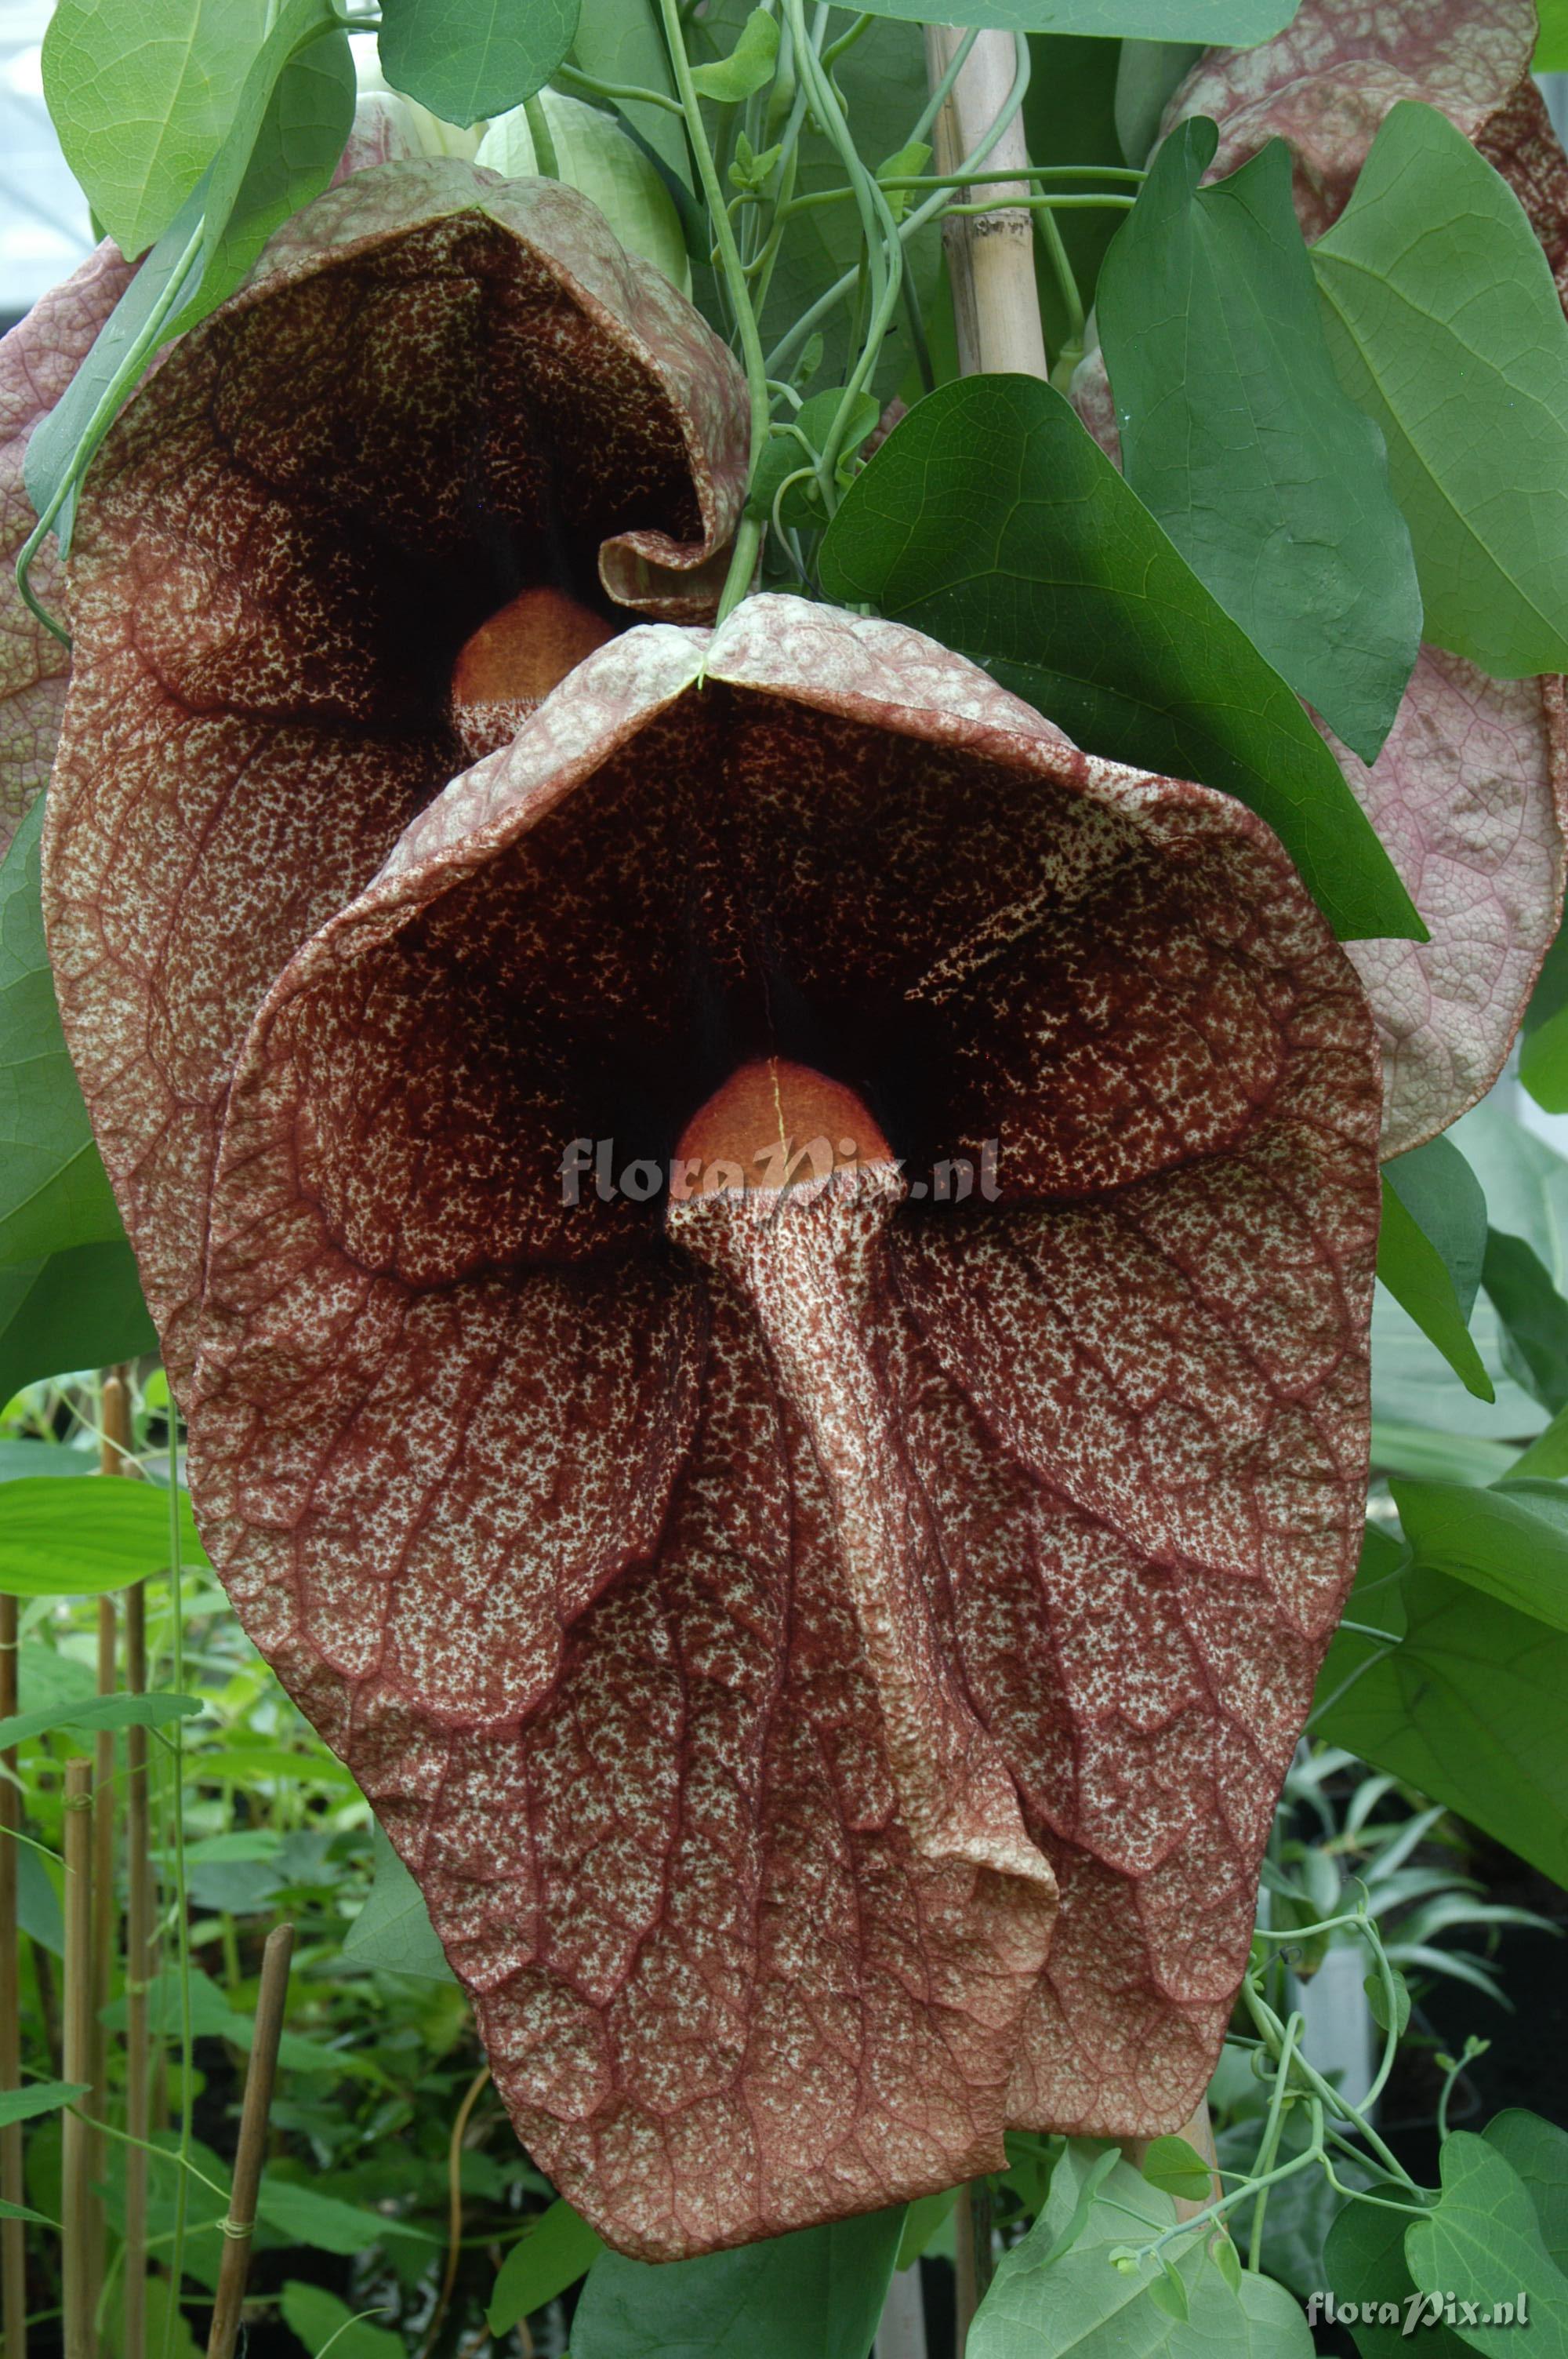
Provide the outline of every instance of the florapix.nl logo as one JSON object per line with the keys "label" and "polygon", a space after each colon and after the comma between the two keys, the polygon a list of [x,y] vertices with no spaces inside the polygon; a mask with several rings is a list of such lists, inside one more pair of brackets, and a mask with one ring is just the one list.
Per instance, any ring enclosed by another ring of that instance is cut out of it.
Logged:
{"label": "florapix.nl logo", "polygon": [[[802,1142],[784,1137],[758,1151],[747,1163],[725,1157],[708,1161],[677,1155],[665,1163],[646,1157],[621,1160],[614,1138],[576,1138],[566,1145],[559,1164],[562,1205],[573,1208],[591,1197],[603,1203],[622,1199],[647,1203],[665,1191],[674,1199],[741,1189],[779,1193],[827,1179],[836,1170],[854,1169],[860,1160],[856,1140],[822,1135]],[[903,1158],[891,1158],[892,1168],[903,1174],[909,1200],[941,1204],[962,1202],[973,1197],[988,1202],[998,1200],[998,1140],[982,1141],[974,1156],[954,1156],[933,1162],[928,1171],[908,1176]]]}

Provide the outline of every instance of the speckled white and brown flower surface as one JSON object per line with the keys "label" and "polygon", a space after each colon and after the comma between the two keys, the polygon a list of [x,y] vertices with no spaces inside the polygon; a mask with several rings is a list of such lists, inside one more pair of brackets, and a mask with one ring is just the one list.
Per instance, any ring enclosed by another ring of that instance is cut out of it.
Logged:
{"label": "speckled white and brown flower surface", "polygon": [[118,420],[81,493],[70,573],[73,666],[46,833],[51,950],[69,1038],[177,1387],[190,1367],[205,1211],[190,1173],[211,1160],[231,1062],[256,1006],[291,951],[368,879],[414,814],[467,764],[448,709],[453,656],[476,624],[530,582],[557,582],[605,614],[711,612],[717,557],[734,525],[743,485],[744,398],[738,370],[691,307],[653,269],[632,267],[589,201],[554,182],[507,182],[447,158],[370,168],[316,201],[275,239],[245,289],[175,346]]}
{"label": "speckled white and brown flower surface", "polygon": [[[181,1122],[185,1043],[253,991],[248,925],[200,927],[200,952],[79,999],[106,920],[160,942],[222,864],[81,864],[61,825],[49,888],[70,1026],[115,1127],[133,1097],[164,1159],[155,1223],[184,1177],[183,1302],[209,1234],[190,1421],[193,1497],[212,1557],[258,1646],[361,1782],[424,1890],[524,2140],[570,2199],[623,2249],[676,2256],[899,2200],[999,2165],[1009,2124],[1130,2136],[1177,2126],[1206,2082],[1248,1948],[1260,1845],[1360,1544],[1379,1094],[1374,1028],[1355,974],[1269,831],[1229,798],[1091,759],[956,656],[897,627],[770,596],[747,602],[719,634],[643,625],[589,656],[516,735],[427,804],[366,889],[320,925],[269,991],[231,1069],[215,1174],[211,1120]],[[771,1058],[827,1077],[865,1110],[871,1159],[785,1191],[562,1201],[562,1150],[583,1137],[666,1165],[699,1107]],[[996,1199],[940,1202],[911,1180],[995,1140]]]}

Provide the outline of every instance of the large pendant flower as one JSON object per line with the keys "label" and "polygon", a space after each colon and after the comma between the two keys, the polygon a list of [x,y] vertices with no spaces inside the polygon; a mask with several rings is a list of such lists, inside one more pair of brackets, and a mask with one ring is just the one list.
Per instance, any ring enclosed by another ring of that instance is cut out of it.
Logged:
{"label": "large pendant flower", "polygon": [[[1379,1090],[1374,1028],[1355,976],[1273,837],[1228,798],[1093,760],[959,659],[910,632],[768,596],[717,633],[642,627],[590,656],[511,740],[430,802],[368,887],[308,939],[265,999],[229,1083],[219,1171],[148,1063],[145,1120],[211,1233],[190,1419],[193,1493],[208,1546],[254,1640],[361,1782],[423,1887],[523,2138],[564,2190],[623,2249],[676,2256],[913,2195],[1000,2165],[1008,2124],[1125,2136],[1174,2128],[1204,2089],[1246,1955],[1260,1849],[1360,1541]],[[69,790],[48,890],[68,975],[82,973],[96,919],[74,894]],[[223,940],[138,1014],[175,1033],[243,953]]]}
{"label": "large pendant flower", "polygon": [[743,487],[745,395],[734,361],[658,272],[629,263],[596,209],[572,189],[430,158],[362,170],[307,209],[273,240],[249,286],[172,350],[116,424],[81,491],[68,582],[73,658],[46,832],[52,957],[70,1046],[177,1389],[192,1365],[209,1172],[232,1062],[256,1006],[292,951],[365,883],[416,812],[470,759],[476,712],[451,690],[459,649],[500,608],[545,604],[586,645],[640,613],[697,617],[711,613]]}

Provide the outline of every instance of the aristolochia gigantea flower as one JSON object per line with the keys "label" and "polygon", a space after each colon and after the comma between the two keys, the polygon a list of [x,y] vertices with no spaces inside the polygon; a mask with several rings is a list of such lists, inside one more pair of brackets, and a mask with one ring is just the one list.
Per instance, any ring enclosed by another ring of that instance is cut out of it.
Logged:
{"label": "aristolochia gigantea flower", "polygon": [[[744,394],[736,366],[691,307],[656,271],[629,263],[591,203],[547,180],[508,182],[455,160],[421,160],[363,170],[309,207],[274,239],[250,286],[176,347],[122,416],[82,488],[69,578],[73,665],[49,813],[45,866],[57,984],[76,1063],[177,1388],[193,1362],[208,1174],[232,1061],[256,1006],[294,949],[365,884],[409,820],[583,649],[640,611],[680,617],[711,613],[743,485]],[[509,608],[512,655],[542,638],[553,662],[524,664],[505,712],[491,711],[484,643],[460,661],[464,643]]]}
{"label": "aristolochia gigantea flower", "polygon": [[[47,887],[68,1027],[163,1299],[202,1304],[189,1406],[193,1495],[212,1557],[254,1639],[361,1782],[424,1891],[522,2137],[565,2193],[625,2250],[678,2256],[941,2188],[1000,2165],[1009,2124],[1127,2136],[1174,2128],[1206,2086],[1245,1958],[1261,1843],[1361,1537],[1379,1090],[1374,1027],[1353,972],[1268,829],[1227,797],[1092,760],[960,659],[912,633],[775,596],[751,600],[719,633],[645,625],[591,653],[530,719],[415,817],[372,884],[309,934],[240,1038],[211,1019],[255,992],[251,929],[283,900],[300,937],[319,907],[287,836],[237,885],[222,831],[243,768],[226,754],[204,845],[179,798],[204,741],[188,683],[163,751],[132,759],[104,694],[129,642],[176,660],[156,540],[128,536],[121,560],[149,585],[116,630],[100,571],[78,601],[112,652],[70,723]],[[342,799],[400,795],[406,739],[386,721],[351,738]],[[328,596],[334,558],[293,541],[295,605]],[[215,725],[265,768],[288,722]],[[233,592],[204,554],[207,605],[243,603],[243,530]]]}

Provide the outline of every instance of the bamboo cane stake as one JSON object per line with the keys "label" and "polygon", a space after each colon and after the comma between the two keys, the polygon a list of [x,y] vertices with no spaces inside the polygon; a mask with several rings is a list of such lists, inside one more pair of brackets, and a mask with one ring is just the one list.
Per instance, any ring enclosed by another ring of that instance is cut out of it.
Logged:
{"label": "bamboo cane stake", "polygon": [[[126,1731],[126,1988],[125,2126],[132,2138],[146,2141],[150,2128],[149,2082],[152,2058],[148,2032],[148,1990],[153,1970],[153,1898],[149,1850],[149,1809],[146,1730],[133,1726]],[[123,2256],[123,2346],[125,2359],[144,2359],[146,2336],[146,2247],[147,2204],[147,2158],[144,2147],[131,2146],[125,2149],[124,2244]],[[125,1683],[130,1693],[145,1693],[146,1686],[145,1586],[138,1582],[125,1594]]]}
{"label": "bamboo cane stake", "polygon": [[991,2190],[988,2180],[971,2181],[960,2193],[955,2211],[956,2359],[965,2359],[969,2328],[990,2284],[992,2269]]}
{"label": "bamboo cane stake", "polygon": [[[949,217],[944,225],[961,375],[1007,371],[1049,379],[1034,269],[1034,235],[1032,212],[1016,201],[1029,196],[1029,184],[1008,179],[1008,170],[1028,161],[1026,135],[1021,115],[1003,132],[989,160],[998,168],[998,179],[962,192],[968,200],[1003,207],[983,214]],[[935,125],[935,156],[938,172],[957,172],[1003,109],[1017,74],[1013,37],[1000,31],[980,32]],[[928,78],[935,91],[965,36],[951,27],[927,26],[925,35]]]}
{"label": "bamboo cane stake", "polygon": [[463,2216],[460,2174],[463,2142],[474,2106],[492,2077],[488,2063],[482,2067],[470,2084],[460,2106],[449,2136],[448,2160],[449,2186],[449,2238],[447,2260],[438,2298],[417,2359],[429,2359],[449,2310],[460,2259]]}
{"label": "bamboo cane stake", "polygon": [[[96,2122],[107,2118],[107,2037],[100,2017],[110,1998],[116,1930],[114,1860],[115,1847],[114,1734],[104,1729],[95,1737],[93,1818],[93,1932],[97,1985],[94,1995],[92,2115]],[[131,1470],[130,1396],[122,1372],[116,1368],[104,1376],[100,1394],[100,1475],[118,1477]],[[100,1597],[97,1614],[97,1685],[99,1695],[113,1695],[117,1686],[117,1616],[113,1598]],[[103,2274],[104,2225],[101,2207],[95,2207],[91,2276],[95,2317]],[[102,2180],[104,2167],[104,2137],[101,2130],[94,2133],[90,2166],[94,2183]],[[138,2346],[127,2345],[127,2359]]]}
{"label": "bamboo cane stake", "polygon": [[[20,1795],[16,1781],[17,1754],[14,1746],[0,1754],[0,2090],[20,2086],[20,2009],[17,1908],[17,1845],[14,1838],[20,1822]],[[0,2222],[0,2277],[4,2281],[3,2321],[5,2359],[27,2359],[27,2308],[25,2223],[16,2218]],[[0,1720],[14,1715],[17,1709],[17,1600],[11,1595],[0,1596]],[[24,2203],[22,2127],[17,2123],[0,2130],[0,2197],[9,2203]]]}
{"label": "bamboo cane stake", "polygon": [[[64,1807],[65,1917],[64,1994],[62,2011],[62,2073],[67,2082],[91,2083],[94,1996],[97,1980],[92,1951],[92,1762],[77,1758],[66,1766]],[[62,2121],[62,2248],[64,2359],[92,2359],[94,2318],[91,2270],[92,2202],[90,2183],[92,2133],[75,2105],[68,2106]]]}
{"label": "bamboo cane stake", "polygon": [[[95,2125],[108,2115],[107,2038],[101,2014],[108,2003],[116,1938],[114,1876],[114,1738],[112,1730],[101,1730],[94,1738],[92,1822],[93,1840],[92,1895],[93,1987],[92,1994],[91,2049],[92,2091],[86,2106]],[[114,1695],[117,1682],[117,1615],[112,1597],[99,1597],[97,1610],[97,1692],[101,1697]],[[105,2223],[101,2202],[92,2202],[89,2216],[88,2277],[91,2314],[96,2322],[104,2262]],[[91,2185],[101,2185],[105,2169],[105,2136],[97,2127],[90,2133],[88,2169]]]}
{"label": "bamboo cane stake", "polygon": [[232,2359],[243,2303],[258,2190],[264,2164],[278,2047],[283,2026],[294,1928],[283,1923],[269,1935],[263,1955],[254,2035],[246,2079],[229,2212],[223,2224],[224,2237],[217,2291],[207,2348],[207,2359]]}
{"label": "bamboo cane stake", "polygon": [[[107,2118],[107,2038],[100,2017],[109,2000],[115,1941],[114,1840],[115,1836],[114,1738],[113,1731],[99,1731],[94,1743],[92,1903],[93,1907],[93,1956],[96,1972],[92,2027],[92,2089],[89,2110],[95,2123]],[[129,1397],[122,1374],[114,1370],[103,1381],[100,1402],[100,1474],[116,1477],[125,1471],[130,1442]],[[117,1616],[114,1600],[104,1595],[97,1605],[97,1689],[100,1695],[113,1695],[117,1686]],[[95,2321],[104,2258],[104,2223],[101,2206],[94,2204],[92,2215],[89,2282]],[[93,2131],[88,2167],[93,2185],[102,2180],[105,2159],[103,2133]]]}

